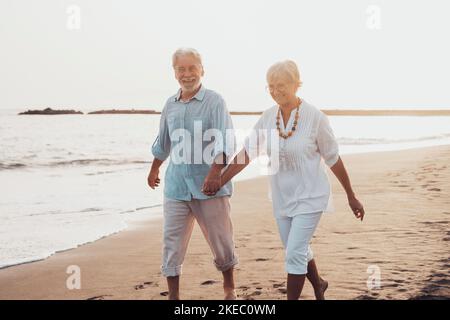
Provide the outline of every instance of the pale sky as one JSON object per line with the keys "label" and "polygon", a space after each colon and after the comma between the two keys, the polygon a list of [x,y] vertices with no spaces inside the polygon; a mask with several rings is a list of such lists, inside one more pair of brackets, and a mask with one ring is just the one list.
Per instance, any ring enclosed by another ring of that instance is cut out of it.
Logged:
{"label": "pale sky", "polygon": [[[401,107],[439,108],[450,107],[450,46],[448,41],[450,28],[450,3],[446,0],[419,1],[393,0],[317,0],[313,1],[285,0],[135,0],[131,1],[105,0],[0,0],[0,108],[71,107],[81,110],[112,107],[161,109],[166,99],[178,89],[171,65],[171,55],[176,48],[184,46],[194,47],[203,55],[205,71],[204,85],[221,93],[227,102],[229,110],[263,110],[274,104],[265,89],[265,74],[268,67],[279,60],[292,59],[298,63],[304,85],[298,94],[320,108],[356,108]],[[78,20],[77,7],[81,11]]]}

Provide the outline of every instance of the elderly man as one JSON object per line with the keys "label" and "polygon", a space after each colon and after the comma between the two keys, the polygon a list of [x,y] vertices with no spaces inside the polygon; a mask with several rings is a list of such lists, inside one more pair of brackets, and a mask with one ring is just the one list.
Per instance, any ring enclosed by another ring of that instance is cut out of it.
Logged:
{"label": "elderly man", "polygon": [[223,286],[226,299],[235,299],[233,268],[238,262],[234,252],[233,228],[230,216],[230,206],[229,199],[232,193],[232,183],[227,183],[213,196],[207,196],[209,190],[216,190],[221,184],[221,171],[225,166],[228,159],[233,155],[235,146],[234,135],[229,139],[233,126],[223,98],[217,93],[204,87],[201,82],[204,72],[200,55],[195,49],[178,49],[173,55],[172,60],[175,76],[181,87],[178,92],[167,100],[161,114],[159,133],[151,149],[154,157],[148,179],[149,186],[153,189],[159,185],[159,167],[171,155],[165,177],[163,210],[164,217],[163,262],[160,270],[167,279],[170,299],[179,299],[179,278],[181,274],[182,265],[194,225],[194,219],[197,221],[213,253],[215,266],[223,275]]}

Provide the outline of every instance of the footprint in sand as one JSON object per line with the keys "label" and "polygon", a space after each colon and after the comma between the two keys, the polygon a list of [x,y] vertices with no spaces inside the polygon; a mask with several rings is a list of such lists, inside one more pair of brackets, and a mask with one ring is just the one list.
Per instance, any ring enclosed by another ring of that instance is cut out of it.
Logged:
{"label": "footprint in sand", "polygon": [[168,294],[168,291],[167,291],[160,292],[160,295],[163,296],[168,296],[169,292]]}
{"label": "footprint in sand", "polygon": [[258,258],[254,260],[258,262],[264,261],[267,261],[271,259],[265,258]]}
{"label": "footprint in sand", "polygon": [[279,288],[278,291],[279,292],[283,294],[287,294],[287,289],[285,288]]}
{"label": "footprint in sand", "polygon": [[450,284],[450,280],[446,279],[441,279],[436,281],[435,282],[435,283],[441,286],[444,285],[446,286]]}
{"label": "footprint in sand", "polygon": [[216,283],[219,281],[213,280],[208,280],[203,282],[202,281],[201,285],[211,285]]}
{"label": "footprint in sand", "polygon": [[362,260],[367,258],[364,257],[348,257],[345,259],[350,260]]}
{"label": "footprint in sand", "polygon": [[423,294],[425,295],[421,295],[415,296],[409,299],[410,300],[448,300],[448,297],[446,296],[435,295],[429,294]]}
{"label": "footprint in sand", "polygon": [[144,282],[144,283],[136,285],[135,287],[134,285],[135,290],[140,290],[150,287],[158,287],[158,284],[153,282]]}
{"label": "footprint in sand", "polygon": [[238,295],[238,297],[242,297],[243,300],[254,300],[253,296],[258,296],[262,294],[262,291],[258,290],[256,290],[251,293],[247,293],[240,295]]}
{"label": "footprint in sand", "polygon": [[402,280],[392,280],[396,283],[403,283],[406,281]]}
{"label": "footprint in sand", "polygon": [[88,300],[104,300],[106,296],[107,297],[112,297],[112,295],[99,295],[101,296],[96,296],[85,299]]}
{"label": "footprint in sand", "polygon": [[284,281],[283,283],[277,283],[273,284],[273,288],[278,288],[286,286],[285,285]]}
{"label": "footprint in sand", "polygon": [[376,300],[377,298],[373,296],[367,295],[362,295],[358,296],[354,299],[359,300]]}
{"label": "footprint in sand", "polygon": [[435,273],[434,272],[433,277],[446,277],[447,275],[443,273]]}
{"label": "footprint in sand", "polygon": [[262,294],[263,293],[259,290],[257,290],[249,294],[249,296],[258,296]]}
{"label": "footprint in sand", "polygon": [[450,222],[445,220],[441,220],[439,221],[433,221],[434,223],[441,224],[447,224]]}

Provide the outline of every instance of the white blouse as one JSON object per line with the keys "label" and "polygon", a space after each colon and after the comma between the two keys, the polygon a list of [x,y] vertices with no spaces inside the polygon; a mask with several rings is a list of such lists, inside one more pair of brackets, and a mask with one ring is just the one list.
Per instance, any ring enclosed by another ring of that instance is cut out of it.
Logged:
{"label": "white blouse", "polygon": [[[296,215],[320,211],[327,212],[334,212],[331,189],[325,165],[331,167],[339,160],[339,151],[337,142],[327,116],[317,108],[303,100],[299,109],[299,118],[297,127],[292,136],[286,139],[279,137],[276,127],[276,121],[278,106],[274,106],[264,112],[245,141],[244,146],[251,160],[265,153],[269,157],[270,177],[270,187],[269,196],[272,200],[274,217],[292,217]],[[285,133],[291,130],[297,109],[292,109],[286,128],[280,113],[280,128]]]}

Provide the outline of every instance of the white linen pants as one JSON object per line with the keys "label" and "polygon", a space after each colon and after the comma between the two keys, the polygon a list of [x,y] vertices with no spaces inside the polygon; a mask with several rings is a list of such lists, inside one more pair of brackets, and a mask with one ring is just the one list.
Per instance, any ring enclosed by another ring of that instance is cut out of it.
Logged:
{"label": "white linen pants", "polygon": [[171,199],[164,197],[163,209],[164,213],[164,227],[163,254],[161,270],[163,275],[167,277],[172,276],[179,276],[182,272],[182,266],[192,232],[195,220],[197,221],[205,238],[207,241],[213,254],[215,267],[220,271],[225,271],[237,264],[238,260],[234,252],[233,228],[230,213],[230,196],[224,196],[204,200],[196,199],[189,201],[183,201]]}
{"label": "white linen pants", "polygon": [[281,239],[285,249],[285,266],[287,273],[300,275],[307,274],[307,266],[309,261],[313,259],[313,253],[309,243],[310,242],[322,215],[322,211],[318,212],[306,213],[298,214],[292,217],[277,217],[276,219]]}

